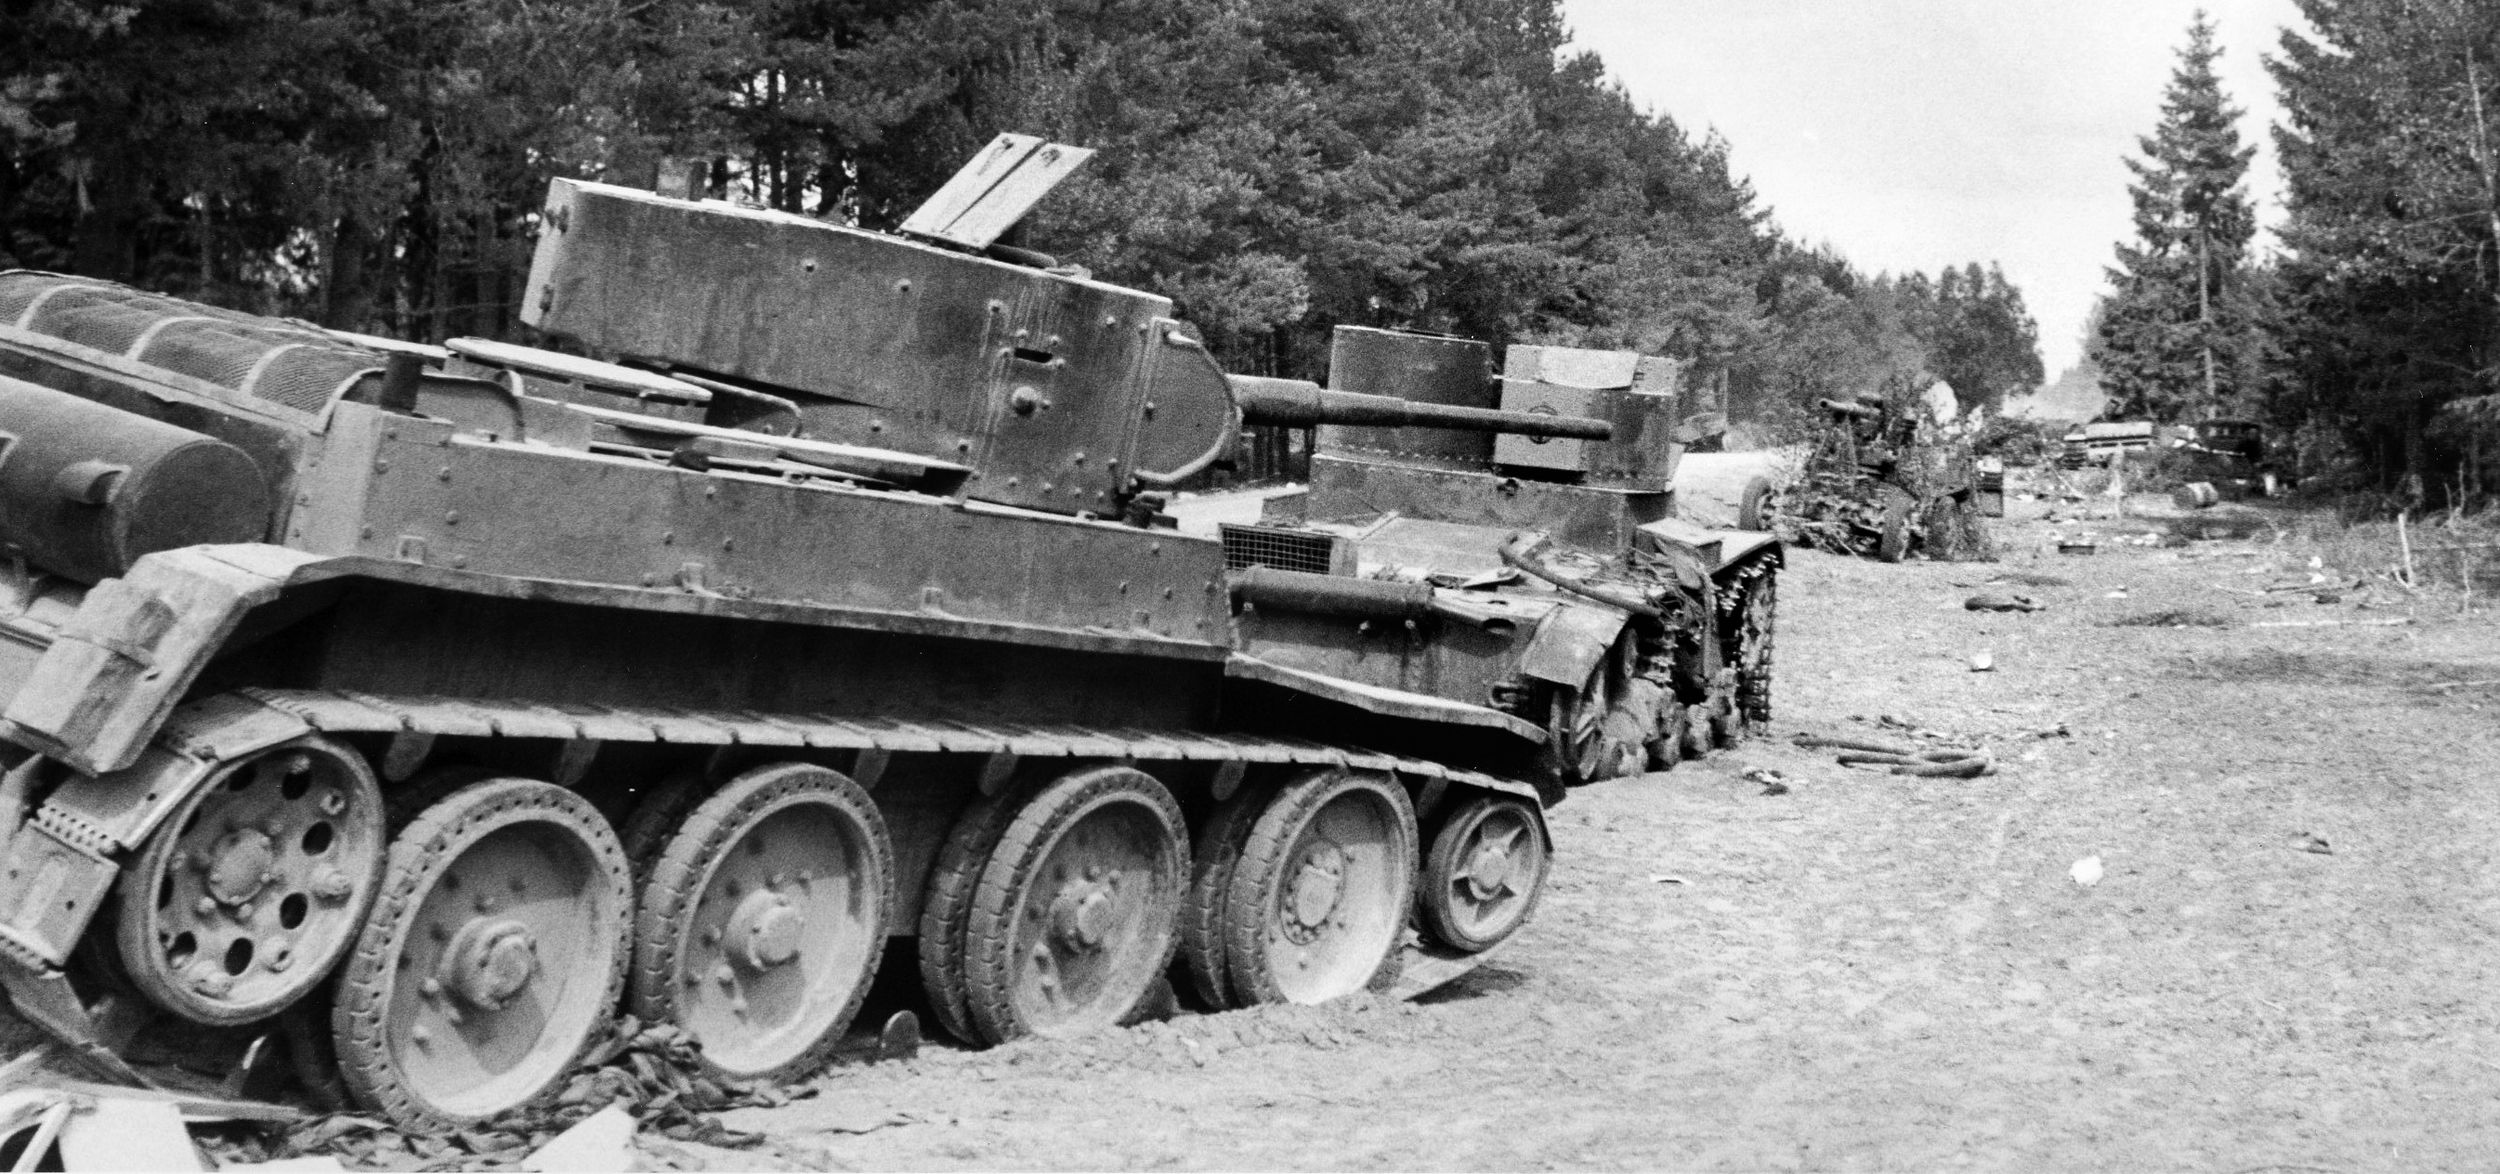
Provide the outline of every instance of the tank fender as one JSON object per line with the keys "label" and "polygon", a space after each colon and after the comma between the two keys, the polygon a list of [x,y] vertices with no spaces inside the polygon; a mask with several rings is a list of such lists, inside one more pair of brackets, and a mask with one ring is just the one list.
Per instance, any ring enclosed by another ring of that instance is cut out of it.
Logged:
{"label": "tank fender", "polygon": [[1522,656],[1519,670],[1524,676],[1571,688],[1579,688],[1610,650],[1630,616],[1619,609],[1567,598],[1538,624]]}
{"label": "tank fender", "polygon": [[0,711],[0,733],[90,776],[133,766],[189,687],[251,609],[275,598],[296,571],[321,556],[260,543],[188,548],[146,555],[125,576],[96,585]]}

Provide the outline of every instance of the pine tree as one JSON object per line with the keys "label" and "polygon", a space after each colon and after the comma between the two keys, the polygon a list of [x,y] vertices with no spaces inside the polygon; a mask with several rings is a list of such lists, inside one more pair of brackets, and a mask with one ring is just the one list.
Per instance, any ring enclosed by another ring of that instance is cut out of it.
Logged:
{"label": "pine tree", "polygon": [[2162,117],[2154,134],[2139,140],[2145,158],[2126,160],[2137,181],[2130,185],[2137,240],[2118,248],[2107,312],[2092,349],[2112,398],[2112,414],[2172,420],[2246,411],[2248,355],[2256,343],[2248,286],[2247,248],[2255,227],[2253,209],[2242,183],[2254,148],[2242,146],[2236,123],[2244,112],[2230,104],[2219,83],[2214,26],[2200,9],[2165,94]]}

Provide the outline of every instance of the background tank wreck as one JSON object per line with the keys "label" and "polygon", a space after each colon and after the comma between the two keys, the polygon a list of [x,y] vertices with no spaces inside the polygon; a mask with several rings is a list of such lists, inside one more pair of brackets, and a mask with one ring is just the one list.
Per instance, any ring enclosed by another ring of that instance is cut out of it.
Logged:
{"label": "background tank wreck", "polygon": [[[1769,720],[1779,545],[1769,534],[1705,529],[1676,518],[1672,490],[1685,443],[1724,427],[1723,418],[1686,403],[1673,361],[1630,353],[1520,344],[1508,348],[1508,369],[1495,375],[1489,346],[1476,340],[1344,326],[1335,333],[1331,387],[1474,411],[1507,410],[1548,418],[1595,417],[1612,425],[1609,437],[1496,436],[1344,424],[1320,429],[1307,494],[1277,499],[1265,526],[1228,529],[1228,556],[1236,566],[1330,559],[1378,578],[1436,586],[1497,615],[1535,616],[1539,631],[1523,668],[1528,688],[1507,703],[1547,728],[1550,772],[1574,785],[1672,765]],[[1263,623],[1247,630],[1254,649],[1270,628]]]}
{"label": "background tank wreck", "polygon": [[1006,136],[893,235],[591,183],[554,182],[527,298],[535,326],[635,366],[467,340],[440,349],[349,338],[57,274],[0,273],[0,533],[20,556],[0,570],[0,706],[11,766],[1,784],[0,982],[21,1014],[127,1079],[132,1041],[153,1021],[335,1055],[354,1100],[411,1128],[477,1120],[543,1094],[619,1007],[685,1028],[720,1075],[790,1077],[823,1061],[894,939],[913,954],[935,1017],[967,1040],[1077,1033],[1122,1019],[1175,960],[1207,1004],[1326,1000],[1391,976],[1411,922],[1445,960],[1493,946],[1530,917],[1550,858],[1539,791],[1554,784],[1528,664],[1551,652],[1544,626],[1490,614],[1468,593],[1294,569],[1228,575],[1222,545],[1163,527],[1154,490],[1225,456],[1247,420],[1355,422],[1603,440],[1605,420],[1453,408],[1224,375],[1162,297],[1092,281],[991,242],[1085,152]]}

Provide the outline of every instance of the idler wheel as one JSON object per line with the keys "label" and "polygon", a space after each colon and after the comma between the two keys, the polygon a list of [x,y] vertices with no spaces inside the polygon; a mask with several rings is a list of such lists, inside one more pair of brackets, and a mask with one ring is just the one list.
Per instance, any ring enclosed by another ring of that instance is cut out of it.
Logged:
{"label": "idler wheel", "polygon": [[1184,818],[1169,791],[1153,777],[1127,767],[1099,767],[1058,778],[1022,804],[992,854],[972,903],[965,959],[972,1019],[985,1041],[1002,1042],[1027,1036],[1066,1037],[1112,1026],[1130,1013],[1169,963],[1177,943],[1176,920],[1190,874]]}
{"label": "idler wheel", "polygon": [[384,810],[379,784],[360,754],[327,739],[309,737],[224,766],[150,834],[116,888],[116,944],[123,970],[144,998],[192,1022],[224,1026],[264,1019],[288,1007],[323,981],[353,940],[370,905],[383,862]]}
{"label": "idler wheel", "polygon": [[331,1022],[342,1076],[354,1099],[405,1129],[434,1129],[466,1124],[527,1103],[549,1090],[570,1070],[610,1015],[625,975],[631,896],[627,866],[618,840],[587,799],[550,783],[498,777],[462,787],[427,807],[393,839],[377,902],[339,979]]}
{"label": "idler wheel", "polygon": [[1230,885],[1226,913],[1226,962],[1234,992],[1242,1003],[1316,1003],[1364,989],[1392,958],[1404,929],[1414,883],[1418,836],[1411,802],[1403,789],[1386,776],[1365,772],[1323,771],[1301,777],[1283,787],[1256,819]]}
{"label": "idler wheel", "polygon": [[1551,857],[1548,837],[1536,809],[1517,798],[1485,796],[1468,800],[1450,814],[1435,836],[1421,877],[1418,906],[1426,930],[1439,942],[1466,953],[1479,953],[1501,942],[1528,920],[1539,900]]}
{"label": "idler wheel", "polygon": [[885,947],[894,858],[885,822],[864,790],[844,775],[810,764],[783,764],[750,770],[702,801],[668,839],[643,886],[636,926],[631,1006],[646,1021],[675,1023],[700,1043],[703,1065],[713,1073],[737,1079],[793,1079],[823,1065],[865,997]]}

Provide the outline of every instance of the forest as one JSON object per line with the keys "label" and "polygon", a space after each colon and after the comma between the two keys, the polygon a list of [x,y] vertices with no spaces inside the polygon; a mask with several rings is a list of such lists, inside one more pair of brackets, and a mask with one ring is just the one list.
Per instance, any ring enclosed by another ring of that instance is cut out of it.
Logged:
{"label": "forest", "polygon": [[2199,14],[2164,97],[2163,115],[2134,160],[2135,237],[2121,247],[2087,347],[2114,417],[2188,420],[2220,415],[2260,420],[2295,457],[2298,471],[2326,490],[2377,509],[2467,508],[2487,499],[2500,442],[2500,6],[2483,0],[2299,0],[2306,27],[2284,31],[2266,62],[2287,115],[2273,130],[2288,191],[2273,247],[2260,254],[2245,175],[2254,151],[2237,133],[2242,113],[2216,81],[2214,28]]}
{"label": "forest", "polygon": [[1724,374],[1773,434],[1802,424],[1815,397],[1912,391],[1942,377],[1968,402],[1997,403],[2040,382],[2036,332],[2019,290],[1978,260],[1931,274],[1867,274],[1829,245],[1791,238],[1728,161],[1727,143],[1631,102],[1595,53],[1571,49],[1557,0],[123,0],[0,0],[11,35],[0,49],[0,266],[72,272],[336,327],[427,340],[466,334],[528,339],[514,313],[546,181],[558,175],[649,185],[663,159],[708,160],[709,194],[874,228],[889,228],[995,133],[1018,130],[1100,152],[1020,228],[1020,242],[1117,282],[1171,295],[1234,371],[1322,377],[1330,329],[1339,324],[1418,328],[1487,339],[1634,348]]}

